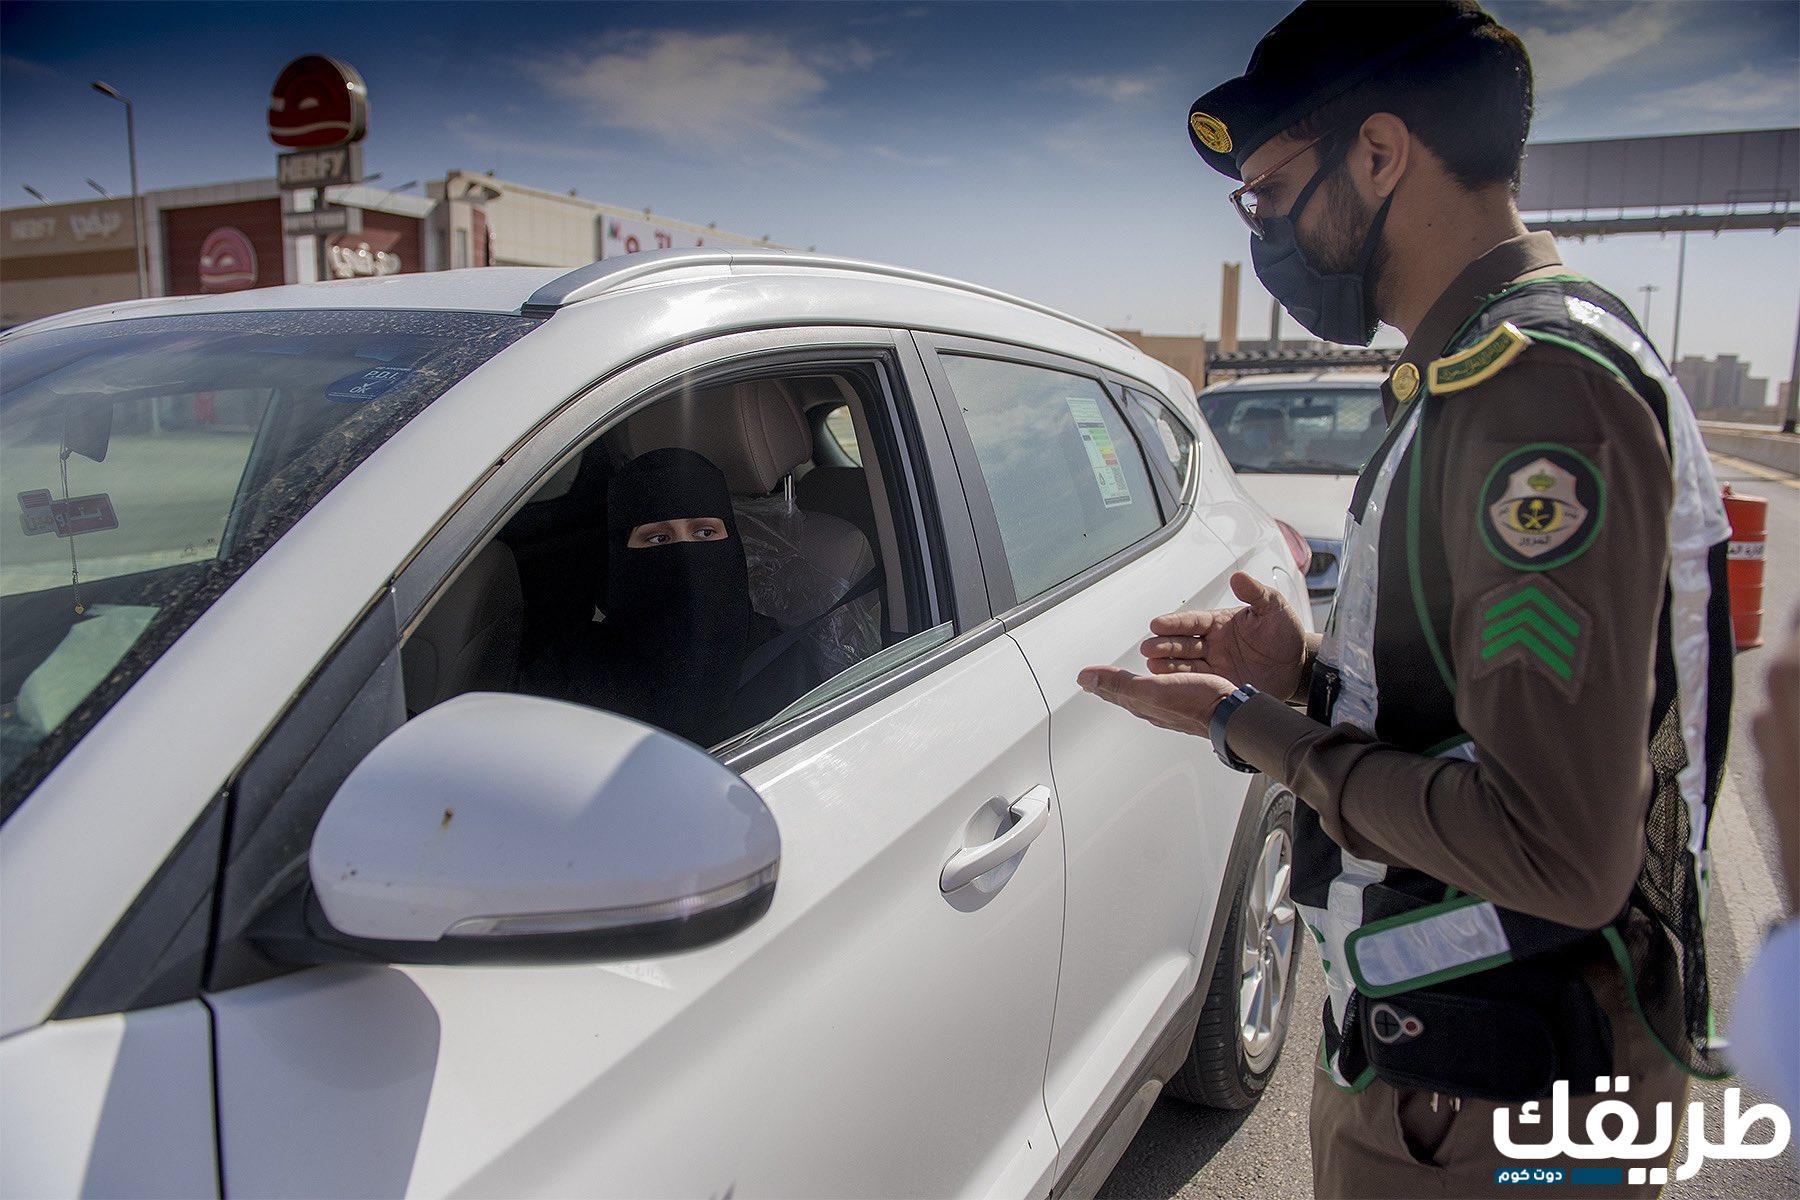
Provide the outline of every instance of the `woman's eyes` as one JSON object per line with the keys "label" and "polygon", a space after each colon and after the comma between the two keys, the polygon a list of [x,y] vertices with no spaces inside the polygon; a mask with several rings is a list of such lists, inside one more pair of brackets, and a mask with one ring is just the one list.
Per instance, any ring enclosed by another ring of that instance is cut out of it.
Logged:
{"label": "woman's eyes", "polygon": [[719,536],[719,530],[709,526],[702,526],[693,531],[694,536],[699,539],[711,539]]}

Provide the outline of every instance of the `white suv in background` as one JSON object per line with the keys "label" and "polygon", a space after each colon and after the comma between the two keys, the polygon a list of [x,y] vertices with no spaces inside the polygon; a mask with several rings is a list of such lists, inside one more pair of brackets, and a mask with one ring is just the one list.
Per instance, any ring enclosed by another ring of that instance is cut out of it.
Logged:
{"label": "white suv in background", "polygon": [[[1075,686],[1083,665],[1133,666],[1152,615],[1231,604],[1230,573],[1252,571],[1305,607],[1299,563],[1218,452],[1181,377],[1099,327],[946,278],[824,257],[701,250],[630,256],[570,272],[502,267],[128,303],[51,318],[0,337],[0,460],[23,513],[0,530],[0,1190],[9,1195],[1062,1196],[1094,1193],[1161,1092],[1231,1108],[1251,1104],[1273,1069],[1286,1031],[1297,942],[1287,886],[1292,795],[1222,767],[1203,741],[1153,728]],[[759,613],[810,648],[799,691],[759,695],[761,715],[708,748],[602,710],[519,693],[519,659],[547,621],[592,618],[609,475],[630,457],[671,444],[703,452],[729,481]]]}
{"label": "white suv in background", "polygon": [[1306,578],[1315,627],[1323,630],[1337,588],[1345,518],[1359,473],[1387,432],[1380,391],[1385,376],[1380,372],[1347,370],[1250,375],[1207,387],[1198,398],[1201,410],[1246,490],[1272,515],[1298,533],[1312,550]]}

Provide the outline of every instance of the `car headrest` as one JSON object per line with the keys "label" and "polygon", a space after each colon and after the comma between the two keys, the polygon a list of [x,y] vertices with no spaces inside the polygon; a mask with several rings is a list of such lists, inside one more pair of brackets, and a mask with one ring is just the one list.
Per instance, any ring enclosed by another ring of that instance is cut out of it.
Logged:
{"label": "car headrest", "polygon": [[764,495],[774,490],[797,466],[811,458],[811,441],[807,426],[787,385],[777,379],[747,381],[701,390],[655,404],[626,423],[626,443],[632,456],[668,446],[682,446],[704,455],[724,472],[732,493]]}

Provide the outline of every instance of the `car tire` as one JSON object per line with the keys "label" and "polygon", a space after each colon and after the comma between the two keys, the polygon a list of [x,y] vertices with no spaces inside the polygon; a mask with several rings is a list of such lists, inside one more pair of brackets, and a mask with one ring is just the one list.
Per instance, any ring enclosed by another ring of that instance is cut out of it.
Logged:
{"label": "car tire", "polygon": [[1284,786],[1259,776],[1250,802],[1262,805],[1261,820],[1232,868],[1237,883],[1233,893],[1231,915],[1223,935],[1195,1035],[1185,1062],[1168,1084],[1169,1093],[1183,1100],[1219,1109],[1240,1110],[1255,1104],[1277,1067],[1291,1016],[1303,928],[1290,894],[1295,796]]}

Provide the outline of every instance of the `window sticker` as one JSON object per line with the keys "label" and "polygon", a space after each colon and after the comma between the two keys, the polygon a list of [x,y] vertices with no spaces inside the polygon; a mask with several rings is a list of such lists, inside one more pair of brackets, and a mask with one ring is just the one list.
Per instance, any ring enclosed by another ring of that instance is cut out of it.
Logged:
{"label": "window sticker", "polygon": [[1132,503],[1132,496],[1120,463],[1118,452],[1102,416],[1099,401],[1086,397],[1067,397],[1066,402],[1086,451],[1091,469],[1104,505],[1109,508]]}
{"label": "window sticker", "polygon": [[379,398],[407,379],[413,372],[411,368],[395,367],[376,367],[341,378],[329,385],[326,394],[327,400],[343,403],[360,403]]}

